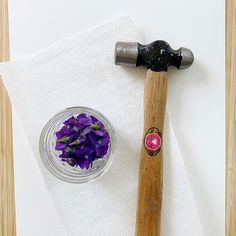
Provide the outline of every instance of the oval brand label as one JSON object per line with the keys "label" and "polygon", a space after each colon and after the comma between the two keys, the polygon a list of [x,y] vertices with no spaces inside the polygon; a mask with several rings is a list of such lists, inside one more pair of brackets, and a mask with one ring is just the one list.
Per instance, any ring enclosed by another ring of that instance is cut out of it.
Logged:
{"label": "oval brand label", "polygon": [[146,132],[144,140],[144,145],[146,150],[150,156],[154,156],[157,155],[161,148],[162,142],[161,134],[157,128],[153,127]]}

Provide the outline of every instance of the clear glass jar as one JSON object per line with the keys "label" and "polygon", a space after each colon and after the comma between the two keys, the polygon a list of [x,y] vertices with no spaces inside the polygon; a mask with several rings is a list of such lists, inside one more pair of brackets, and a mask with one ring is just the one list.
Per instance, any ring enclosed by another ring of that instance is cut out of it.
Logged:
{"label": "clear glass jar", "polygon": [[[110,122],[99,112],[91,108],[85,107],[70,107],[72,108],[67,108],[58,113],[49,120],[43,129],[41,135],[40,134],[39,147],[40,155],[43,162],[47,169],[56,177],[64,181],[72,183],[83,183],[92,181],[96,179],[101,176],[108,170],[112,163],[112,153],[114,149],[114,136],[115,132]],[[103,124],[108,133],[110,137],[110,141],[108,150],[106,155],[92,162],[92,166],[88,169],[82,169],[78,166],[72,166],[67,163],[62,161],[59,157],[61,151],[55,150],[56,140],[56,132],[63,127],[63,122],[72,116],[76,116],[83,113],[94,116],[96,118]]]}

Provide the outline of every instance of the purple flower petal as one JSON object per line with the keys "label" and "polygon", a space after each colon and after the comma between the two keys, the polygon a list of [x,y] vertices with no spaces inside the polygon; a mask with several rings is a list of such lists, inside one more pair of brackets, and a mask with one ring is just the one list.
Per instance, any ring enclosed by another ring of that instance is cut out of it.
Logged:
{"label": "purple flower petal", "polygon": [[64,150],[62,149],[66,148],[66,143],[62,142],[56,142],[56,144],[55,149],[58,150]]}
{"label": "purple flower petal", "polygon": [[86,169],[89,169],[90,165],[91,167],[92,165],[93,158],[91,157],[89,157],[89,158],[85,160],[84,165]]}
{"label": "purple flower petal", "polygon": [[77,150],[76,149],[75,153],[78,158],[83,158],[85,154],[84,149],[81,150],[81,149]]}
{"label": "purple flower petal", "polygon": [[79,165],[81,169],[84,169],[85,165],[85,161],[87,160],[84,159],[81,159],[77,160],[77,165]]}
{"label": "purple flower petal", "polygon": [[[79,146],[80,150],[84,149],[86,145],[85,141],[84,143],[83,141]],[[79,150],[79,149],[78,148],[78,150]]]}
{"label": "purple flower petal", "polygon": [[61,150],[62,152],[62,153],[59,157],[61,156],[63,158],[68,158],[68,151],[65,149]]}
{"label": "purple flower petal", "polygon": [[78,115],[76,119],[77,120],[79,120],[83,118],[87,118],[87,114],[82,113]]}
{"label": "purple flower petal", "polygon": [[91,127],[89,126],[85,128],[81,133],[81,135],[85,135],[89,133],[91,131]]}
{"label": "purple flower petal", "polygon": [[88,117],[86,118],[82,118],[79,120],[77,120],[77,123],[80,125],[90,125],[91,121]]}
{"label": "purple flower petal", "polygon": [[104,134],[104,132],[100,130],[93,130],[94,133],[99,136],[103,136]]}
{"label": "purple flower petal", "polygon": [[76,116],[71,116],[64,122],[64,126],[56,133],[57,142],[56,143],[55,149],[61,152],[59,156],[60,160],[67,163],[72,166],[78,166],[83,169],[84,168],[89,169],[92,165],[93,161],[106,155],[108,151],[110,141],[110,137],[104,126],[96,117],[83,113]]}
{"label": "purple flower petal", "polygon": [[62,129],[57,132],[56,131],[56,135],[57,139],[59,139],[65,136],[66,136],[67,132],[67,128],[68,127],[64,126],[61,128]]}
{"label": "purple flower petal", "polygon": [[91,117],[92,119],[94,124],[97,124],[100,128],[104,128],[104,126],[96,117],[92,116]]}
{"label": "purple flower petal", "polygon": [[68,158],[63,154],[62,154],[58,156],[60,157],[58,158],[64,159]]}
{"label": "purple flower petal", "polygon": [[102,145],[107,145],[110,141],[110,137],[108,133],[106,132],[103,136],[101,142]]}
{"label": "purple flower petal", "polygon": [[72,124],[72,123],[75,118],[73,116],[69,118],[63,122],[64,125],[68,125]]}
{"label": "purple flower petal", "polygon": [[108,145],[98,145],[95,147],[95,151],[98,157],[99,156],[105,156],[103,155],[107,154],[108,149]]}
{"label": "purple flower petal", "polygon": [[85,155],[89,155],[89,156],[95,151],[93,149],[89,147],[85,147],[84,150]]}
{"label": "purple flower petal", "polygon": [[88,137],[92,143],[96,143],[98,139],[96,134],[94,132],[90,132],[88,135]]}
{"label": "purple flower petal", "polygon": [[96,117],[92,116],[91,117],[93,121],[93,123],[94,123],[98,122],[98,119]]}

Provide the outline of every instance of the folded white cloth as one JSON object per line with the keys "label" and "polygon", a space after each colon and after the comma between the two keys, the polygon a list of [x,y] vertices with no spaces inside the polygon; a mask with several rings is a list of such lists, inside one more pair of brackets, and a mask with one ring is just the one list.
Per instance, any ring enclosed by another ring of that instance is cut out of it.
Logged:
{"label": "folded white cloth", "polygon": [[[69,236],[80,235],[124,236],[134,235],[136,206],[136,200],[139,160],[143,126],[143,94],[145,70],[125,68],[114,65],[114,46],[116,41],[140,41],[140,37],[130,19],[123,17],[86,33],[79,35],[53,45],[46,49],[20,60],[0,64],[0,73],[3,77],[12,102],[17,111],[39,164],[46,186],[64,226]],[[41,162],[38,149],[39,136],[44,125],[54,114],[63,109],[72,106],[86,106],[94,108],[102,112],[111,122],[115,129],[117,137],[117,145],[114,155],[113,165],[107,173],[95,182],[81,185],[70,184],[61,181],[52,176],[45,168]],[[171,236],[199,236],[203,235],[202,229],[182,158],[169,120],[166,118],[164,137],[164,187],[162,221],[162,235]]]}

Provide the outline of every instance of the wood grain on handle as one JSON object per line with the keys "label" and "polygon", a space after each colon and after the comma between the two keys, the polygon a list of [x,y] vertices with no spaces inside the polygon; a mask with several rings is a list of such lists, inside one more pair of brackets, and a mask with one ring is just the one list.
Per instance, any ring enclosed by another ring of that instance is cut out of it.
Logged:
{"label": "wood grain on handle", "polygon": [[227,0],[226,3],[226,213],[225,236],[232,236],[236,235],[236,121],[235,123],[236,117],[236,0]]}
{"label": "wood grain on handle", "polygon": [[[16,236],[15,206],[14,189],[14,174],[13,161],[12,138],[12,119],[11,106],[9,98],[3,83],[0,78],[0,236]],[[8,15],[7,0],[0,0],[0,61],[9,61],[9,49],[8,26]]]}
{"label": "wood grain on handle", "polygon": [[[155,236],[160,235],[161,219],[162,191],[163,179],[163,167],[162,146],[156,156],[150,156],[143,141],[141,153],[138,195],[137,211],[136,222],[136,236]],[[144,140],[149,129],[153,127],[158,129],[161,134],[163,133],[163,129],[165,112],[167,89],[167,79],[166,72],[155,72],[148,70],[146,76],[144,98]]]}

